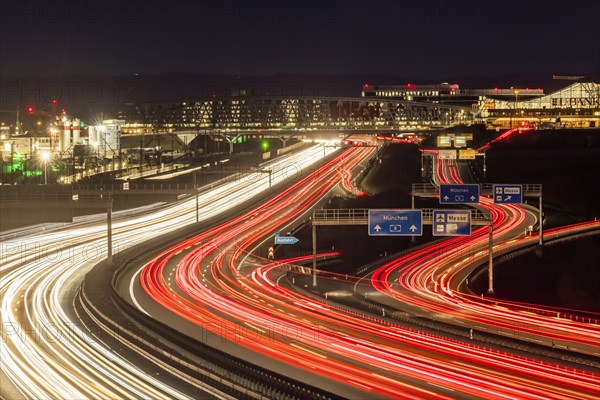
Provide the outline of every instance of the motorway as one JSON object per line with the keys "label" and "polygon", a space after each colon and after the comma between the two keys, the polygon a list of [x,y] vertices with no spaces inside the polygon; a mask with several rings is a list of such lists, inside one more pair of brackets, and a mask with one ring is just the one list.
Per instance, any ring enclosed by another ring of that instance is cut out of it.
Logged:
{"label": "motorway", "polygon": [[[21,397],[32,398],[184,398],[189,397],[153,372],[146,371],[111,349],[97,331],[92,331],[82,324],[73,304],[77,289],[87,271],[106,257],[105,245],[106,238],[105,215],[80,217],[75,224],[52,224],[15,231],[3,235],[1,243],[0,296],[2,319],[2,340],[0,344],[0,365],[2,373],[1,397],[13,399]],[[173,204],[152,206],[113,214],[113,245],[125,254],[133,254],[139,243],[191,224],[195,221],[195,198],[189,198]],[[267,174],[256,174],[230,179],[203,190],[200,199],[200,220],[205,221],[244,203],[248,199],[259,195],[270,187]],[[264,164],[263,168],[272,170],[273,184],[297,179],[301,172],[315,165],[335,149],[313,146],[305,150]]]}
{"label": "motorway", "polygon": [[[388,299],[369,292],[368,296],[390,306],[417,314],[425,315],[438,320],[508,337],[517,337],[521,340],[600,357],[600,315],[581,317],[574,311],[503,301],[486,295],[483,299],[468,288],[467,281],[478,266],[485,264],[487,257],[487,228],[480,228],[465,238],[460,237],[452,238],[397,259],[381,267],[370,276],[371,286]],[[480,205],[493,216],[494,254],[528,245],[535,245],[540,237],[536,234],[529,236],[524,234],[526,227],[537,222],[531,208],[521,205],[494,205],[489,198],[483,198]],[[437,162],[438,179],[442,183],[462,183],[454,161]],[[560,235],[600,229],[600,221],[591,221],[581,224],[549,230],[546,239]]]}
{"label": "motorway", "polygon": [[[245,358],[349,398],[599,398],[598,373],[486,347],[440,334],[428,333],[352,311],[328,301],[315,300],[303,279],[311,272],[302,266],[307,256],[275,261],[264,259],[267,242],[275,232],[297,224],[317,204],[339,186],[356,193],[350,182],[351,173],[371,153],[371,149],[353,148],[343,152],[254,209],[160,251],[150,261],[122,275],[121,294],[142,312],[198,339],[208,341]],[[72,304],[76,289],[87,271],[103,257],[104,229],[101,216],[84,218],[77,224],[37,234],[16,233],[12,240],[3,239],[0,291],[2,304],[3,336],[0,358],[2,370],[24,398],[184,398],[197,396],[198,389],[150,372],[123,356],[79,323]],[[376,301],[393,302],[399,309],[405,302],[411,311],[459,321],[516,310],[519,317],[541,317],[567,329],[577,329],[593,338],[599,324],[572,320],[570,313],[542,314],[542,308],[504,303],[499,308],[496,299],[481,299],[468,292],[466,280],[476,264],[485,258],[485,232],[475,231],[472,237],[448,239],[422,253],[414,252],[414,259],[400,258],[381,268],[359,287],[377,294]],[[124,249],[192,222],[196,203],[191,199],[167,206],[115,214],[115,241]],[[202,195],[201,220],[206,220],[262,192],[268,186],[266,175],[219,185]],[[535,222],[535,213],[519,206],[494,206],[483,201],[494,217],[495,251],[521,246],[537,237],[523,237],[524,227]],[[324,155],[323,147],[315,147],[286,159],[285,163],[270,166],[279,182],[289,177],[291,164],[294,172],[315,164]],[[438,182],[460,181],[460,174],[454,163],[438,163]],[[559,235],[590,226],[580,226],[547,233]],[[557,330],[549,323],[543,336],[548,338]],[[493,325],[494,318],[486,318],[479,326]],[[563,346],[565,337],[556,337],[556,345]],[[510,323],[514,315],[506,315],[503,323]],[[359,278],[349,277],[350,288]],[[320,285],[328,285],[328,279],[320,279]],[[344,279],[336,275],[335,285]],[[8,397],[3,383],[2,396]]]}
{"label": "motorway", "polygon": [[[142,269],[129,274],[130,284],[120,284],[124,288],[133,288],[122,293],[130,296],[131,302],[153,317],[170,324],[201,340],[206,340],[205,330],[224,337],[235,344],[285,362],[276,366],[280,370],[288,363],[299,369],[316,368],[319,376],[328,376],[325,372],[335,370],[315,363],[308,363],[302,345],[298,348],[287,344],[289,336],[299,334],[314,338],[320,337],[321,325],[307,322],[301,324],[288,317],[264,313],[272,309],[275,313],[284,312],[259,299],[260,292],[252,293],[248,291],[254,276],[253,268],[266,262],[247,253],[257,242],[301,218],[314,204],[336,187],[341,180],[372,152],[372,148],[354,148],[341,155],[262,205],[228,222],[178,244],[158,255]],[[163,307],[201,328],[195,330],[188,325],[176,322],[171,313],[163,313]],[[336,384],[334,389],[349,397],[355,397],[360,393]],[[315,376],[308,382],[323,386],[323,380]],[[227,343],[229,351],[235,350],[237,355],[247,356],[247,352],[234,349]],[[269,361],[253,356],[252,360],[263,365]],[[293,369],[284,369],[286,374],[298,374]],[[332,382],[327,382],[327,389],[331,390]],[[283,345],[278,346],[279,339],[284,341]],[[263,337],[263,341],[257,340],[257,335]]]}
{"label": "motorway", "polygon": [[[207,330],[256,353],[309,372],[302,379],[321,386],[323,376],[331,380],[326,389],[344,395],[335,383],[341,383],[364,392],[354,398],[451,398],[458,395],[463,398],[597,398],[599,374],[479,346],[390,324],[376,322],[360,313],[351,314],[341,308],[319,302],[280,284],[290,270],[302,277],[307,271],[295,264],[299,259],[270,262],[257,256],[255,250],[277,230],[298,217],[331,188],[330,168],[325,168],[313,182],[301,182],[260,207],[223,225],[182,242],[160,253],[149,263],[129,275],[130,301],[152,316],[173,323],[174,319],[165,309],[197,326],[196,335]],[[519,212],[516,206],[505,206],[509,211],[492,210],[497,239],[508,240],[533,222],[534,213]],[[448,290],[449,275],[441,275],[437,281],[442,290]],[[455,179],[459,179],[456,169],[452,166],[439,166]],[[386,295],[393,297],[386,286]],[[475,233],[473,240],[482,239]],[[376,285],[383,280],[374,278]],[[316,335],[314,327],[321,327]],[[440,178],[446,180],[446,172]]]}

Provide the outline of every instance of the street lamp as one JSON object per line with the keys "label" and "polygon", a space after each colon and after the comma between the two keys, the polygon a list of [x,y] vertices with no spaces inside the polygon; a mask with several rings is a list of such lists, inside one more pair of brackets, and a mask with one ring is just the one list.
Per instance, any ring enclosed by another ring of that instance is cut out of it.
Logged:
{"label": "street lamp", "polygon": [[50,159],[50,153],[46,151],[45,151],[41,153],[41,157],[44,164],[44,184],[47,185],[47,166],[48,162]]}
{"label": "street lamp", "polygon": [[[517,127],[519,124],[518,107],[518,99],[519,91],[517,88],[515,91],[514,89],[515,99],[515,117],[517,120]],[[511,123],[511,127],[512,129],[512,125]]]}

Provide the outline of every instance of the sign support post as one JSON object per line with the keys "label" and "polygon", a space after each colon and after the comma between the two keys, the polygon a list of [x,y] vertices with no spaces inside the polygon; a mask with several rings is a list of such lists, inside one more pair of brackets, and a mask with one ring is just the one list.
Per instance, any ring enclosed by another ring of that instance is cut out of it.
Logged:
{"label": "sign support post", "polygon": [[[411,191],[411,209],[415,209],[415,198],[413,193]],[[415,243],[416,241],[416,236],[414,235],[412,236],[411,237],[411,243]]]}
{"label": "sign support post", "polygon": [[107,257],[109,261],[112,261],[112,207],[112,201],[111,203],[107,209]]}
{"label": "sign support post", "polygon": [[196,222],[199,222],[199,198],[197,184],[197,173],[195,170],[192,174],[193,186],[195,192],[196,212]]}
{"label": "sign support post", "polygon": [[542,200],[542,190],[540,187],[539,204],[539,244],[542,248],[543,246],[543,221]]}
{"label": "sign support post", "polygon": [[197,190],[196,193],[195,197],[196,209],[196,222],[199,222],[199,196]]}
{"label": "sign support post", "polygon": [[488,294],[492,295],[494,294],[493,283],[493,226],[491,222],[488,226],[489,235],[488,244]]}
{"label": "sign support post", "polygon": [[312,272],[313,278],[312,283],[313,287],[317,287],[317,278],[316,274],[317,266],[316,258],[317,248],[316,227],[316,224],[312,224],[312,235],[313,257]]}

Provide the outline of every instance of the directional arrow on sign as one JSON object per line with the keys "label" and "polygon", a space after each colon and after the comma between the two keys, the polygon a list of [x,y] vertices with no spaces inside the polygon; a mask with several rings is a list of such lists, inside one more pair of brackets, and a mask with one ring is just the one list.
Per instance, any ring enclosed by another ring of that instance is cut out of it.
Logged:
{"label": "directional arrow on sign", "polygon": [[493,189],[498,195],[494,197],[494,204],[519,204],[523,202],[523,185],[519,184],[494,184]]}
{"label": "directional arrow on sign", "polygon": [[409,229],[413,232],[418,229],[415,225],[411,225],[411,227]]}
{"label": "directional arrow on sign", "polygon": [[480,187],[476,184],[441,184],[439,187],[439,196],[440,203],[457,204],[474,204],[479,202],[479,195]]}
{"label": "directional arrow on sign", "polygon": [[379,225],[376,225],[373,229],[378,232],[382,229]]}

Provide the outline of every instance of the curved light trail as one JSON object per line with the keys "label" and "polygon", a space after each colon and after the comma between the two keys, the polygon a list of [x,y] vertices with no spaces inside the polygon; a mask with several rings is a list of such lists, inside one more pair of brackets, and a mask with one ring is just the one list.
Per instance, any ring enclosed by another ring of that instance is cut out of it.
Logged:
{"label": "curved light trail", "polygon": [[[274,261],[260,259],[252,251],[267,235],[299,218],[341,181],[345,190],[352,190],[348,173],[370,152],[356,147],[339,156],[252,211],[180,243],[157,255],[134,278],[156,305],[220,335],[225,324],[233,324],[255,334],[236,336],[236,342],[251,350],[349,386],[369,395],[393,398],[453,398],[459,395],[483,398],[517,398],[522,399],[573,398],[592,399],[598,397],[600,375],[417,331],[317,301],[283,284],[290,270],[301,276],[309,271],[298,265],[305,257]],[[78,327],[68,309],[73,296],[67,292],[76,286],[83,274],[103,256],[84,252],[102,247],[104,225],[89,218],[84,224],[20,238],[19,245],[3,241],[0,290],[3,327],[0,360],[1,369],[28,398],[183,398],[187,396],[109,350],[99,338]],[[567,311],[507,302],[482,300],[461,290],[467,267],[477,258],[487,256],[477,240],[485,240],[483,231],[475,231],[470,245],[465,238],[452,238],[427,250],[448,251],[449,258],[427,258],[425,251],[379,269],[370,281],[389,299],[407,301],[406,292],[414,293],[414,307],[461,318],[504,314],[503,306],[521,317],[541,316],[548,321],[558,319],[557,325],[576,329],[584,338],[593,324],[572,320]],[[155,211],[116,213],[115,243],[135,237],[139,242],[192,222],[196,202],[189,200]],[[255,178],[225,183],[204,194],[201,219],[208,218],[265,190],[269,182],[264,174]],[[537,240],[533,238],[513,238],[533,217],[519,206],[487,206],[494,217],[495,252],[515,245],[516,241]],[[275,182],[290,178],[290,173],[314,164],[324,152],[320,146],[286,159],[295,167],[273,166]],[[72,242],[68,259],[61,259],[60,249],[48,250],[42,263],[36,243]],[[439,182],[460,181],[455,165],[440,168]],[[564,227],[565,232],[588,227]],[[553,326],[547,326],[548,334],[557,334]],[[150,308],[142,310],[160,320]],[[564,233],[557,230],[547,235]]]}
{"label": "curved light trail", "polygon": [[[594,398],[598,395],[594,383],[600,375],[468,344],[378,321],[312,300],[281,285],[279,281],[287,270],[302,272],[303,268],[293,265],[298,259],[270,263],[248,253],[262,238],[302,214],[339,179],[333,164],[318,172],[318,176],[308,177],[255,210],[167,249],[143,267],[138,277],[146,295],[155,301],[155,305],[166,309],[186,320],[210,330],[217,335],[223,334],[223,326],[228,324],[250,329],[258,335],[270,332],[268,344],[254,336],[240,335],[234,338],[237,344],[269,357],[377,396],[396,398],[452,398],[455,392],[483,398]],[[357,150],[345,159],[350,169]],[[497,215],[502,221],[519,216],[516,209],[513,216]],[[152,308],[144,310],[157,318],[162,318]],[[313,326],[324,326],[315,336]],[[296,333],[293,338],[284,333],[291,330]]]}
{"label": "curved light trail", "polygon": [[[80,223],[50,229],[42,233],[29,234],[16,232],[12,241],[5,235],[0,243],[2,252],[0,295],[2,318],[2,340],[0,344],[0,368],[25,398],[187,398],[185,394],[168,386],[155,376],[147,373],[106,346],[99,337],[82,326],[74,312],[72,303],[77,285],[88,270],[105,257],[105,216],[83,217]],[[122,250],[195,221],[195,198],[153,209],[146,207],[140,209],[114,213],[113,240]],[[261,193],[270,186],[267,174],[241,175],[215,184],[200,195],[200,221],[210,218],[230,209]],[[290,179],[297,180],[299,172],[311,167],[333,149],[313,146],[305,150],[264,164],[264,168],[272,170],[272,179],[274,184]]]}
{"label": "curved light trail", "polygon": [[[451,316],[447,322],[480,327],[490,326],[500,329],[500,333],[515,334],[529,341],[593,355],[600,356],[600,315],[573,311],[505,301],[491,297],[483,299],[471,293],[463,293],[465,279],[474,268],[485,263],[487,256],[487,233],[484,227],[473,232],[472,236],[452,238],[411,253],[386,264],[372,274],[371,283],[378,291],[398,301],[399,308],[409,305],[439,316]],[[527,220],[527,210],[517,205],[496,205],[486,198],[482,198],[481,205],[492,214],[494,229],[494,253],[520,245],[533,244],[538,241],[538,235],[524,236],[524,227],[533,223]],[[441,183],[462,183],[454,162],[437,162],[437,180]],[[546,233],[550,236],[568,232],[575,232],[600,227],[600,221],[591,221],[581,224],[550,230]],[[586,313],[588,318],[579,316]],[[430,254],[439,255],[432,258]]]}

